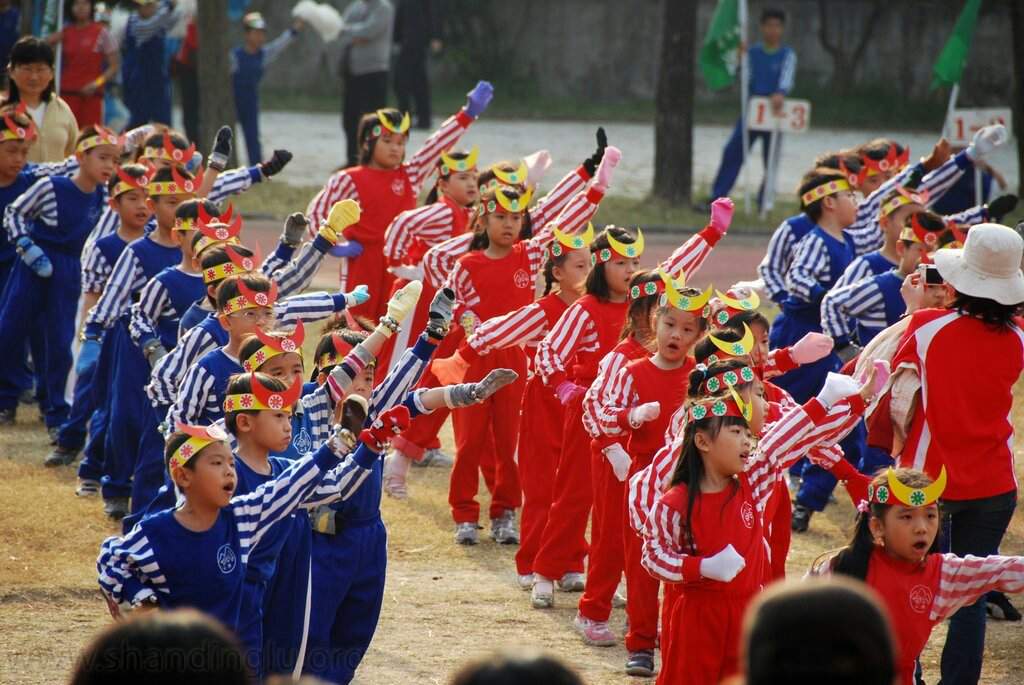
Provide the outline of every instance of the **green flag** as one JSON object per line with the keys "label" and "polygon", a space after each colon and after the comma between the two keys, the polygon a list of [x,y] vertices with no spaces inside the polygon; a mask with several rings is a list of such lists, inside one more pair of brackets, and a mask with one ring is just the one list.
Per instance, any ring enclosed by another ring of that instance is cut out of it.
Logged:
{"label": "green flag", "polygon": [[740,41],[740,31],[738,7],[738,0],[719,0],[699,55],[699,64],[708,88],[716,90],[729,86],[734,80],[738,63],[738,48]]}
{"label": "green flag", "polygon": [[939,56],[933,68],[933,79],[931,85],[932,90],[941,86],[952,86],[960,81],[970,48],[977,18],[982,0],[967,0],[965,5],[958,18],[952,33]]}

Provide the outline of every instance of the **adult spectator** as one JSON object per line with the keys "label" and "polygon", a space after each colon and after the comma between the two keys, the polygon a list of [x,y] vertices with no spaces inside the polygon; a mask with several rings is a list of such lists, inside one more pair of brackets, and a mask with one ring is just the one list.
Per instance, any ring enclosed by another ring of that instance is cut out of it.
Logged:
{"label": "adult spectator", "polygon": [[95,20],[95,0],[65,0],[65,12],[68,22],[61,30],[49,35],[46,39],[51,45],[60,44],[62,52],[60,79],[61,96],[70,107],[80,128],[103,123],[103,109],[105,84],[116,76],[120,68],[120,55],[117,42],[108,28],[102,23]]}
{"label": "adult spectator", "polygon": [[151,122],[171,124],[171,91],[166,46],[166,35],[180,17],[180,10],[172,0],[135,0],[136,10],[128,19],[125,29],[122,75],[125,102],[130,112],[129,129]]}
{"label": "adult spectator", "polygon": [[6,87],[7,71],[7,66],[11,50],[20,35],[20,8],[10,0],[0,0],[0,87]]}
{"label": "adult spectator", "polygon": [[32,36],[25,36],[18,40],[11,50],[8,68],[10,80],[7,96],[2,104],[24,104],[27,112],[33,118],[39,131],[39,139],[29,148],[28,161],[38,163],[59,161],[73,154],[79,130],[72,110],[54,91],[54,49],[44,41]]}
{"label": "adult spectator", "polygon": [[342,16],[344,24],[339,37],[343,44],[340,71],[343,81],[343,127],[346,137],[346,166],[355,166],[358,162],[357,130],[360,117],[364,114],[385,107],[387,103],[388,75],[394,20],[394,8],[388,0],[356,0],[347,7]]}
{"label": "adult spectator", "polygon": [[400,46],[394,70],[393,82],[399,110],[414,113],[416,129],[431,130],[431,106],[429,77],[427,69],[428,51],[437,54],[442,48],[439,32],[440,21],[436,0],[398,0],[395,17],[394,42]]}
{"label": "adult spectator", "polygon": [[[793,87],[796,69],[796,54],[791,48],[782,44],[786,18],[785,12],[780,9],[767,8],[762,12],[759,24],[762,40],[747,51],[749,70],[749,96],[769,96],[774,114],[781,114],[784,99]],[[732,189],[744,162],[743,129],[745,122],[740,119],[737,123],[723,151],[720,165],[712,186],[711,198],[727,197]],[[757,141],[761,141],[764,164],[767,170],[772,135],[779,135],[767,131],[748,131],[750,151]],[[763,180],[758,195],[759,207],[765,186]],[[781,150],[781,138],[777,149]]]}

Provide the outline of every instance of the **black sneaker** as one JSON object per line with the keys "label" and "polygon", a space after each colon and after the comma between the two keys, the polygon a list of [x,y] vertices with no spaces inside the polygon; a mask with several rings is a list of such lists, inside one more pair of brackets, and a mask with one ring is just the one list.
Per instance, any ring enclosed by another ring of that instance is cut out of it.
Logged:
{"label": "black sneaker", "polygon": [[1006,595],[1000,592],[990,592],[986,598],[986,611],[989,616],[996,620],[1003,620],[1011,622],[1018,622],[1022,620],[1022,615],[1010,602]]}
{"label": "black sneaker", "polygon": [[807,532],[809,526],[809,522],[813,512],[808,508],[803,505],[798,504],[793,507],[791,526],[792,531],[799,533]]}
{"label": "black sneaker", "polygon": [[44,466],[49,467],[54,467],[70,465],[75,461],[80,451],[78,448],[68,448],[56,445],[44,461]]}
{"label": "black sneaker", "polygon": [[129,497],[115,497],[108,499],[104,499],[104,511],[106,515],[115,520],[120,520],[129,514]]}
{"label": "black sneaker", "polygon": [[653,650],[640,650],[630,653],[626,663],[626,672],[628,675],[644,677],[653,677],[654,673],[654,654]]}
{"label": "black sneaker", "polygon": [[13,408],[9,409],[0,409],[0,426],[14,425],[16,422],[16,409]]}

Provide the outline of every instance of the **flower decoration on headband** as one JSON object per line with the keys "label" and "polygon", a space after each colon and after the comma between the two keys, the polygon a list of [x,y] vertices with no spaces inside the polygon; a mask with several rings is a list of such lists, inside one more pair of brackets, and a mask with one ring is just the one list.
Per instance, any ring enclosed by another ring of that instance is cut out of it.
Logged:
{"label": "flower decoration on headband", "polygon": [[910,152],[909,147],[904,148],[903,153],[897,153],[897,146],[894,144],[890,144],[886,157],[880,160],[875,160],[866,155],[862,156],[862,161],[863,165],[867,170],[867,176],[873,176],[883,173],[887,173],[891,171],[896,171],[908,165]]}
{"label": "flower decoration on headband", "polygon": [[934,503],[940,498],[946,487],[947,479],[945,467],[942,466],[939,476],[933,483],[925,487],[915,488],[905,485],[898,479],[895,469],[890,467],[886,473],[886,484],[868,486],[868,502],[882,505],[899,503],[911,507],[920,507]]}
{"label": "flower decoration on headband", "polygon": [[117,147],[123,147],[125,140],[124,135],[119,135],[113,131],[98,124],[94,126],[95,131],[94,135],[89,136],[81,140],[76,147],[76,153],[83,153],[89,150],[102,145],[111,145]]}
{"label": "flower decoration on headband", "polygon": [[404,113],[403,117],[400,123],[397,127],[392,123],[384,109],[378,109],[376,112],[377,122],[372,128],[370,134],[371,138],[377,138],[381,136],[384,130],[397,134],[407,134],[410,128],[411,122],[410,116],[408,112]]}
{"label": "flower decoration on headband", "polygon": [[743,384],[753,382],[755,378],[755,374],[752,368],[748,366],[744,366],[736,369],[732,369],[715,374],[706,378],[702,385],[703,390],[710,393],[714,393],[719,391],[725,387],[733,387]]}
{"label": "flower decoration on headband", "polygon": [[939,240],[942,235],[947,229],[945,225],[937,230],[931,229],[925,226],[921,223],[920,218],[923,214],[922,212],[916,212],[911,215],[909,225],[903,228],[900,235],[900,239],[923,244],[930,250],[934,250],[938,245]]}
{"label": "flower decoration on headband", "polygon": [[169,467],[175,467],[182,468],[203,449],[212,443],[225,441],[229,438],[225,431],[216,425],[206,426],[193,426],[177,422],[176,430],[189,436],[187,440],[172,453],[169,462]]}
{"label": "flower decoration on headband", "polygon": [[290,336],[282,334],[275,335],[266,333],[257,327],[255,334],[263,344],[260,348],[243,362],[243,369],[247,372],[257,371],[261,366],[274,357],[288,353],[297,353],[301,355],[301,349],[304,339],[304,328],[301,319],[296,325],[294,332]]}
{"label": "flower decoration on headband", "polygon": [[156,171],[148,162],[145,166],[146,170],[142,176],[135,177],[127,173],[124,169],[119,167],[116,172],[118,179],[110,193],[110,197],[114,198],[124,193],[138,189],[146,191]]}
{"label": "flower decoration on headband", "polygon": [[231,224],[234,216],[234,211],[233,207],[230,203],[225,210],[218,215],[211,215],[205,210],[204,203],[199,203],[197,209],[198,215],[196,219],[188,218],[176,218],[174,230],[182,231],[193,230],[199,230],[199,224],[210,224],[215,222],[219,222],[225,224]]}
{"label": "flower decoration on headband", "polygon": [[846,176],[848,182],[852,188],[858,188],[866,179],[868,174],[868,170],[866,166],[862,164],[860,170],[855,173],[848,168],[841,157],[839,160],[839,171]]}
{"label": "flower decoration on headband", "polygon": [[278,285],[272,281],[269,292],[253,291],[243,281],[239,280],[237,285],[241,295],[230,299],[226,302],[221,313],[226,315],[253,308],[269,308],[275,304],[278,294]]}
{"label": "flower decoration on headband", "polygon": [[248,411],[286,411],[290,413],[294,404],[299,400],[302,387],[302,381],[301,376],[297,375],[285,391],[281,392],[269,389],[260,381],[256,373],[249,373],[251,392],[226,395],[223,406],[225,412]]}
{"label": "flower decoration on headband", "polygon": [[185,165],[193,158],[196,148],[194,144],[190,144],[189,147],[183,150],[176,147],[169,133],[165,132],[162,139],[162,145],[146,147],[143,152],[143,157],[153,159],[159,159],[167,161],[177,165]]}
{"label": "flower decoration on headband", "polygon": [[147,191],[150,196],[186,194],[194,195],[201,186],[204,172],[200,169],[193,178],[187,178],[181,175],[177,166],[172,166],[171,171],[172,181],[151,181],[147,186]]}
{"label": "flower decoration on headband", "polygon": [[557,226],[553,226],[552,228],[555,239],[550,245],[549,250],[551,257],[558,257],[562,255],[565,250],[582,249],[589,248],[595,237],[595,231],[592,223],[588,222],[587,228],[583,234],[570,234],[562,232]]}
{"label": "flower decoration on headband", "polygon": [[746,403],[732,387],[728,386],[728,394],[717,397],[707,397],[696,401],[689,407],[688,414],[691,420],[698,421],[711,417],[722,417],[731,416],[743,419],[749,423],[752,417],[752,403]]}
{"label": "flower decoration on headband", "polygon": [[744,356],[748,356],[754,346],[754,336],[747,323],[743,324],[744,335],[738,342],[729,342],[722,340],[711,334],[706,337],[714,344],[721,354],[715,353],[707,357],[706,362],[709,365],[713,363],[736,357]]}
{"label": "flower decoration on headband", "polygon": [[884,204],[881,209],[881,216],[886,217],[890,215],[899,208],[913,203],[922,206],[926,206],[929,199],[929,194],[927,190],[915,191],[915,189],[907,188],[900,186],[896,188],[898,194]]}
{"label": "flower decoration on headband", "polygon": [[699,312],[699,316],[706,318],[710,312],[709,302],[713,287],[709,284],[705,291],[696,296],[683,295],[678,288],[678,283],[667,274],[661,273],[661,277],[664,284],[664,293],[661,297],[661,305],[673,307],[680,310],[695,313]]}
{"label": "flower decoration on headband", "polygon": [[610,233],[605,233],[610,247],[606,248],[600,250],[592,256],[592,264],[596,265],[612,260],[614,253],[627,258],[636,258],[642,255],[645,246],[644,239],[642,232],[638,227],[636,230],[637,234],[635,242],[629,243],[624,243],[614,238]]}
{"label": "flower decoration on headband", "polygon": [[760,300],[756,291],[751,290],[749,295],[742,297],[735,297],[736,293],[730,289],[726,294],[716,290],[718,301],[721,305],[714,317],[717,324],[723,326],[734,316],[741,313],[749,311],[755,311],[760,305]]}
{"label": "flower decoration on headband", "polygon": [[260,261],[258,242],[253,256],[244,256],[235,249],[237,242],[233,244],[226,244],[224,250],[229,259],[228,262],[209,267],[203,270],[203,280],[205,286],[217,283],[229,276],[255,272]]}
{"label": "flower decoration on headband", "polygon": [[447,153],[442,152],[440,156],[441,163],[440,168],[440,175],[446,176],[456,172],[465,172],[476,167],[479,150],[475,144],[466,157],[462,159],[456,159],[452,157]]}
{"label": "flower decoration on headband", "polygon": [[32,141],[38,138],[38,130],[32,118],[27,112],[27,108],[24,102],[20,102],[14,110],[15,115],[27,117],[29,123],[24,126],[20,124],[9,114],[4,113],[3,117],[6,128],[0,134],[0,142],[12,140],[19,140]]}
{"label": "flower decoration on headband", "polygon": [[851,184],[845,179],[829,180],[805,192],[801,197],[802,205],[805,207],[823,198],[843,191],[847,191],[851,190]]}
{"label": "flower decoration on headband", "polygon": [[503,184],[513,186],[526,184],[528,172],[528,168],[525,161],[521,160],[519,166],[513,171],[505,171],[498,165],[493,166],[491,170],[496,178]]}
{"label": "flower decoration on headband", "polygon": [[664,290],[664,281],[648,281],[641,284],[634,284],[630,289],[629,296],[630,300],[638,300],[645,297],[661,294]]}

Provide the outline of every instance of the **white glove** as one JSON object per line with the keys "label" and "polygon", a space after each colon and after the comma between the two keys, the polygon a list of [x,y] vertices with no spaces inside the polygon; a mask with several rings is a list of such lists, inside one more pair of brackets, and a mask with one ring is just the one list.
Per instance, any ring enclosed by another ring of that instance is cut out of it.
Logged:
{"label": "white glove", "polygon": [[729,544],[713,556],[702,559],[700,563],[700,572],[702,577],[727,583],[733,580],[736,576],[745,566],[745,560],[735,549],[733,545]]}
{"label": "white glove", "polygon": [[410,281],[417,280],[422,281],[424,276],[424,271],[422,265],[400,265],[387,268],[389,271],[398,278]]}
{"label": "white glove", "polygon": [[830,408],[833,404],[846,397],[859,393],[860,387],[855,379],[846,375],[829,372],[823,387],[819,392],[816,397],[826,408]]}
{"label": "white glove", "polygon": [[975,134],[971,143],[966,150],[967,156],[973,161],[980,160],[997,148],[1005,144],[1008,138],[1007,132],[1005,126],[998,124],[992,124],[979,129]]}
{"label": "white glove", "polygon": [[656,419],[660,414],[660,404],[657,402],[647,402],[631,409],[628,415],[630,425],[634,428],[639,428],[641,424]]}
{"label": "white glove", "polygon": [[547,150],[540,150],[523,158],[528,168],[526,183],[527,188],[535,188],[551,165],[552,161],[550,154]]}
{"label": "white glove", "polygon": [[603,453],[610,464],[613,470],[615,477],[621,482],[625,481],[631,464],[631,459],[627,452],[617,443],[609,446],[603,449]]}

